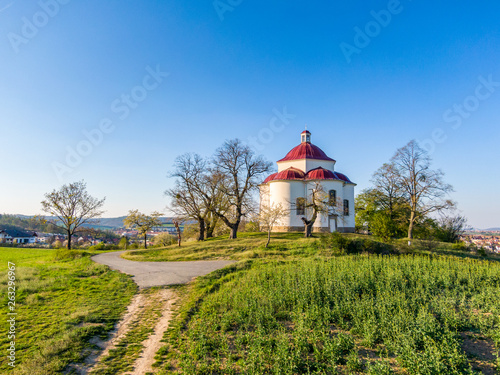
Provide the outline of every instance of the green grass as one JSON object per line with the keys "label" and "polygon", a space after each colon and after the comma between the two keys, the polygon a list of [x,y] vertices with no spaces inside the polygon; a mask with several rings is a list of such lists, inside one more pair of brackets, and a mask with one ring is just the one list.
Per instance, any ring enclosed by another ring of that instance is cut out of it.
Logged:
{"label": "green grass", "polygon": [[250,260],[236,264],[199,279],[190,287],[178,317],[167,334],[168,344],[159,352],[158,363],[164,373],[206,374],[325,374],[365,372],[371,374],[457,374],[472,373],[475,365],[494,369],[499,360],[482,361],[466,351],[461,333],[472,332],[483,340],[492,355],[498,355],[500,344],[500,268],[498,263],[448,257],[416,255],[392,256],[357,255],[322,259],[301,259],[289,261]]}
{"label": "green grass", "polygon": [[192,241],[183,243],[180,248],[176,244],[163,248],[158,248],[129,251],[123,254],[123,258],[136,261],[183,261],[229,259],[235,260],[256,259],[297,259],[311,257],[329,257],[341,255],[345,253],[411,253],[449,255],[466,258],[500,260],[500,256],[493,254],[483,256],[467,251],[453,249],[452,244],[439,242],[415,240],[410,248],[407,244],[408,240],[397,240],[389,244],[382,244],[377,237],[358,234],[345,234],[339,237],[352,244],[339,252],[339,241],[335,236],[315,233],[313,238],[305,239],[302,233],[273,233],[269,248],[264,248],[267,241],[267,233],[239,233],[237,239],[231,240],[224,236],[208,239],[202,242]]}
{"label": "green grass", "polygon": [[310,256],[320,251],[315,245],[316,239],[305,239],[302,233],[279,233],[273,234],[269,248],[264,248],[268,238],[266,233],[239,233],[237,239],[233,240],[227,238],[227,236],[212,238],[202,242],[192,241],[184,243],[179,248],[176,244],[160,249],[154,249],[130,251],[121,256],[126,259],[141,261],[179,261],[202,260],[229,259],[237,260],[259,258],[272,258],[301,257]]}
{"label": "green grass", "polygon": [[[2,304],[5,318],[3,324],[6,329],[8,275],[7,262],[13,262],[16,266],[16,366],[12,374],[48,375],[62,372],[71,363],[81,362],[85,353],[90,347],[89,340],[96,335],[104,339],[125,310],[137,288],[128,276],[111,270],[107,267],[93,262],[89,257],[89,253],[78,251],[0,248],[0,263],[4,265],[0,271],[0,284],[2,288]],[[2,348],[6,348],[9,341],[6,334],[0,338]],[[5,360],[0,363],[0,371],[5,372],[10,369]]]}

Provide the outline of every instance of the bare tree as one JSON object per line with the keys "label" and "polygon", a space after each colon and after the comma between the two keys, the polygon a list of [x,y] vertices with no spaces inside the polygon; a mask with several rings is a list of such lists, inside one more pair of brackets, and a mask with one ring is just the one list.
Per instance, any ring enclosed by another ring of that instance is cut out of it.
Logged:
{"label": "bare tree", "polygon": [[395,176],[396,185],[400,187],[404,198],[410,207],[410,212],[408,232],[408,238],[413,240],[413,232],[415,223],[417,219],[422,218],[433,212],[440,211],[454,207],[454,203],[445,197],[453,190],[452,186],[443,182],[444,173],[440,170],[435,170],[431,169],[431,160],[427,152],[419,146],[414,139],[405,146],[397,150],[396,154],[392,157],[390,165],[390,170]]}
{"label": "bare tree", "polygon": [[258,219],[262,229],[267,230],[268,234],[267,242],[265,246],[267,248],[270,242],[271,237],[271,233],[275,225],[278,221],[284,217],[289,214],[289,210],[284,208],[280,202],[277,205],[265,203],[261,205]]}
{"label": "bare tree", "polygon": [[212,237],[214,229],[218,218],[213,214],[216,206],[220,211],[225,204],[225,199],[219,188],[220,180],[210,169],[209,163],[198,154],[191,154],[187,153],[178,157],[175,162],[175,170],[169,176],[177,178],[174,188],[166,190],[165,193],[171,200],[170,210],[174,212],[178,217],[184,220],[192,219],[198,222],[199,231],[198,240],[201,241],[205,239],[205,232],[207,237]]}
{"label": "bare tree", "polygon": [[67,234],[67,248],[71,250],[71,243],[72,237],[79,228],[90,222],[90,220],[101,216],[103,212],[101,209],[104,204],[105,198],[99,199],[93,197],[86,191],[86,182],[80,181],[61,186],[60,190],[54,190],[50,193],[45,194],[45,200],[41,201],[42,206],[42,210],[52,216],[55,216],[58,220],[53,222],[53,224],[65,230]]}
{"label": "bare tree", "polygon": [[256,189],[261,180],[261,176],[269,172],[272,168],[272,164],[264,159],[260,156],[255,156],[254,152],[239,139],[227,140],[215,153],[213,163],[215,176],[219,176],[218,190],[227,198],[227,206],[222,208],[218,207],[214,208],[213,213],[225,223],[231,229],[230,238],[235,239],[237,236],[238,228],[242,218],[247,212],[248,205],[251,192]]}
{"label": "bare tree", "polygon": [[467,221],[466,217],[458,215],[456,216],[441,216],[437,222],[438,226],[436,230],[436,234],[439,240],[447,242],[455,242],[459,241],[461,236],[463,235],[468,228]]}
{"label": "bare tree", "polygon": [[130,210],[128,216],[123,220],[125,227],[129,228],[133,228],[138,231],[139,235],[144,236],[144,245],[147,250],[147,232],[151,230],[152,228],[161,224],[159,217],[162,215],[158,212],[154,212],[150,215],[146,215],[142,213],[137,210]]}
{"label": "bare tree", "polygon": [[307,217],[301,217],[305,227],[305,237],[307,238],[312,236],[312,229],[315,222],[319,214],[322,213],[328,212],[329,208],[328,209],[329,203],[328,197],[324,190],[322,185],[318,182],[315,182],[313,188],[309,189],[311,193],[308,197],[304,199],[303,205],[305,213],[312,212],[311,218],[307,220]]}
{"label": "bare tree", "polygon": [[403,199],[403,188],[399,184],[399,175],[394,163],[384,163],[373,175],[372,180],[374,187],[372,194],[376,200],[376,202],[380,209],[386,210],[388,213],[390,218],[393,219],[395,212],[400,205]]}
{"label": "bare tree", "polygon": [[173,218],[173,223],[176,229],[177,237],[178,246],[180,247],[181,245],[181,234],[182,234],[180,229],[179,222],[178,220],[174,219]]}

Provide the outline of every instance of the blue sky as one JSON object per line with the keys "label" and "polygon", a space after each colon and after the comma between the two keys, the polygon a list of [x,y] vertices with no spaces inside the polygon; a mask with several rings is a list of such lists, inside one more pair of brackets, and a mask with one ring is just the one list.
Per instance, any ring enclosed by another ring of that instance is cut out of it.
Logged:
{"label": "blue sky", "polygon": [[[357,192],[369,186],[372,173],[412,138],[429,148],[436,168],[441,168],[456,191],[451,196],[473,227],[500,226],[499,174],[500,76],[500,3],[492,1],[401,1],[325,2],[220,0],[188,2],[179,0],[153,1],[0,0],[0,72],[1,156],[0,213],[40,214],[43,194],[68,182],[84,179],[91,194],[106,198],[106,216],[119,216],[134,208],[146,212],[165,209],[167,202],[162,192],[174,182],[166,177],[176,156],[189,151],[208,156],[226,139],[239,138],[246,141],[257,138],[259,152],[273,162],[281,158],[299,142],[299,134],[307,123],[313,142],[337,160],[337,169],[358,183]],[[272,122],[279,112],[284,121]],[[84,134],[94,135],[91,144]]]}

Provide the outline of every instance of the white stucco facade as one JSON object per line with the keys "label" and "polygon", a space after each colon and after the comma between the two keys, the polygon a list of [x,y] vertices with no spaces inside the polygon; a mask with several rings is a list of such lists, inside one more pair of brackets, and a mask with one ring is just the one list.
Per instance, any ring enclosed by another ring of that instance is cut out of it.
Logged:
{"label": "white stucco facade", "polygon": [[311,134],[306,131],[301,134],[301,144],[290,151],[284,158],[277,162],[278,172],[268,177],[260,186],[260,192],[261,206],[273,207],[279,204],[288,210],[289,214],[282,218],[273,228],[273,232],[304,231],[303,217],[310,220],[313,214],[312,208],[307,207],[311,201],[313,190],[318,190],[316,196],[320,196],[325,203],[313,226],[313,232],[354,232],[355,225],[354,198],[354,189],[356,185],[343,174],[335,171],[336,161],[330,158],[320,149],[311,143]]}

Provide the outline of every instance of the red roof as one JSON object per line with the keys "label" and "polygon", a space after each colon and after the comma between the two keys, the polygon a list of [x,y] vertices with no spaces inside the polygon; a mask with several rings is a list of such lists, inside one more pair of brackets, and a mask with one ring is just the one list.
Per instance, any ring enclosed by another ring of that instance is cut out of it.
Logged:
{"label": "red roof", "polygon": [[347,176],[341,173],[328,170],[321,167],[316,168],[310,171],[306,174],[300,170],[292,167],[291,167],[281,172],[272,174],[264,180],[263,184],[278,180],[338,180],[343,181],[348,183],[352,183]]}
{"label": "red roof", "polygon": [[352,183],[349,178],[345,175],[341,173],[337,172],[335,172],[335,174],[338,178],[339,179],[346,182],[351,183]]}
{"label": "red roof", "polygon": [[306,176],[306,180],[333,180],[337,179],[334,172],[329,170],[327,170],[321,167],[320,167],[309,171]]}
{"label": "red roof", "polygon": [[308,172],[305,178],[307,180],[340,180],[348,183],[352,183],[349,179],[348,177],[341,173],[328,170],[321,167],[318,167]]}
{"label": "red roof", "polygon": [[310,159],[330,161],[336,161],[330,158],[318,147],[310,143],[306,143],[304,142],[294,148],[282,159],[277,162],[296,160],[303,159]]}
{"label": "red roof", "polygon": [[305,176],[304,172],[298,169],[291,167],[278,173],[273,177],[273,180],[304,180]]}
{"label": "red roof", "polygon": [[268,183],[268,182],[273,180],[278,173],[274,173],[272,174],[265,179],[263,183],[264,184]]}
{"label": "red roof", "polygon": [[304,130],[301,134],[311,134],[308,130]]}

